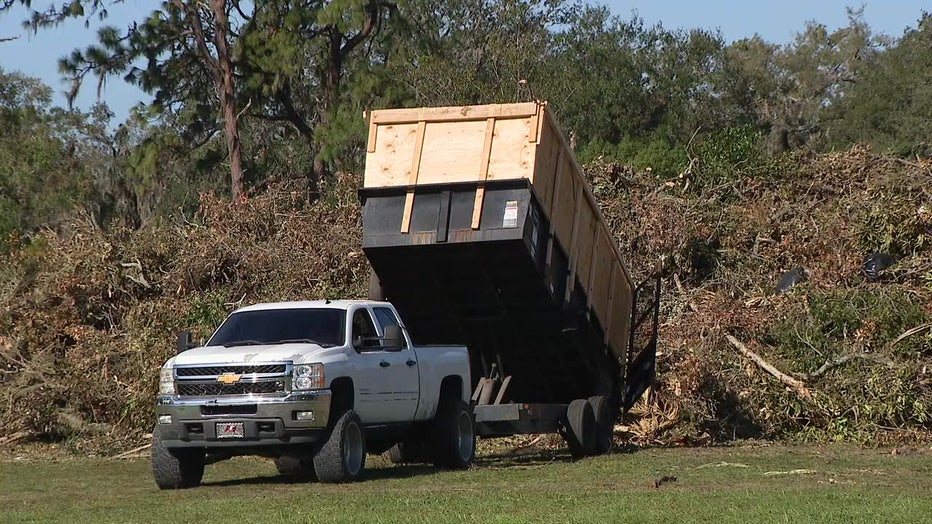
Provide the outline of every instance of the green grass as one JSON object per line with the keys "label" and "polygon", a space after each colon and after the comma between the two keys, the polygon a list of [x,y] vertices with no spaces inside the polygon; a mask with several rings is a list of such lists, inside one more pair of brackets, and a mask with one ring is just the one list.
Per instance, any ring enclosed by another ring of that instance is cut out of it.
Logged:
{"label": "green grass", "polygon": [[[150,477],[148,460],[78,459],[50,462],[28,460],[0,462],[0,522],[441,522],[861,522],[916,522],[926,520],[932,512],[932,451],[921,449],[895,455],[886,450],[839,446],[820,447],[777,445],[688,449],[648,449],[571,462],[564,454],[542,451],[520,456],[484,455],[470,471],[449,472],[416,466],[390,466],[379,457],[370,457],[366,480],[348,486],[293,482],[277,477],[270,460],[241,458],[208,466],[202,487],[180,491],[159,491]],[[655,481],[665,475],[677,477],[654,488]]]}

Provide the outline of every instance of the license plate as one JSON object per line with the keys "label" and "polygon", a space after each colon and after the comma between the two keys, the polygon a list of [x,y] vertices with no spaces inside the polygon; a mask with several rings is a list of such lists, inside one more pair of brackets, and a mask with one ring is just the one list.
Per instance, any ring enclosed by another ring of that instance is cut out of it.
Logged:
{"label": "license plate", "polygon": [[216,425],[216,430],[217,438],[244,438],[244,423],[242,422],[231,423],[227,422],[218,422]]}

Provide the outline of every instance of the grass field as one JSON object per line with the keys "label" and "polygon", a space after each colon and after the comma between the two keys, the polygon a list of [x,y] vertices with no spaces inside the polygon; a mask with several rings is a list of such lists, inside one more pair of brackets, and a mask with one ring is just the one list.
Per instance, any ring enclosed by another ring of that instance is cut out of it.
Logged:
{"label": "grass field", "polygon": [[919,522],[932,520],[932,451],[925,449],[867,449],[850,446],[809,446],[753,445],[746,446],[682,449],[646,449],[571,462],[565,453],[539,450],[521,455],[484,453],[470,471],[446,472],[418,466],[392,466],[379,457],[369,457],[365,481],[348,485],[311,484],[279,478],[270,460],[243,457],[209,466],[201,487],[187,491],[159,491],[150,477],[148,458],[127,460],[101,459],[36,460],[8,458],[0,462],[0,522],[161,522],[541,522]]}

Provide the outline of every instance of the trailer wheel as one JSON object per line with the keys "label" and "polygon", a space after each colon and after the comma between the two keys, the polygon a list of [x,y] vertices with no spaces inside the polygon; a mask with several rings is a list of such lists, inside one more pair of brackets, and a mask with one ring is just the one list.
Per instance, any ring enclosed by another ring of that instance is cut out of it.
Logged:
{"label": "trailer wheel", "polygon": [[203,476],[205,465],[205,455],[203,450],[197,449],[180,449],[172,450],[166,447],[162,441],[160,429],[157,425],[153,432],[151,451],[151,464],[153,475],[157,485],[161,489],[178,489],[191,488],[200,485]]}
{"label": "trailer wheel", "polygon": [[279,474],[283,476],[301,480],[313,481],[317,478],[313,463],[312,457],[303,455],[282,455],[273,460]]}
{"label": "trailer wheel", "polygon": [[599,455],[607,453],[611,448],[613,444],[613,439],[614,419],[612,415],[611,405],[607,398],[603,396],[591,396],[587,401],[592,408],[595,421],[595,444],[593,452],[594,455]]}
{"label": "trailer wheel", "polygon": [[360,418],[353,410],[347,410],[338,419],[334,425],[327,439],[313,457],[313,465],[319,480],[325,483],[338,483],[355,481],[360,477],[364,469],[366,453],[364,430]]}
{"label": "trailer wheel", "polygon": [[595,447],[595,417],[592,407],[586,399],[575,399],[568,405],[567,412],[566,429],[563,435],[572,457],[577,459],[592,454]]}
{"label": "trailer wheel", "polygon": [[436,418],[436,425],[438,440],[436,444],[434,462],[435,466],[451,469],[467,469],[475,457],[476,437],[471,410],[465,402],[461,401],[441,403],[441,409]]}

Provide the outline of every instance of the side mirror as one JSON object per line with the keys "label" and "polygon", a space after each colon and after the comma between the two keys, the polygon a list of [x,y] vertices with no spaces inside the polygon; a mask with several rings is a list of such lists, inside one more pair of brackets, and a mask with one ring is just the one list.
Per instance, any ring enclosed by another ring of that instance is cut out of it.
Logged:
{"label": "side mirror", "polygon": [[177,340],[177,353],[181,353],[188,350],[198,346],[197,342],[193,340],[192,333],[186,330],[179,332]]}
{"label": "side mirror", "polygon": [[400,350],[403,348],[405,343],[402,331],[400,327],[396,325],[389,325],[384,328],[383,347],[387,350]]}

